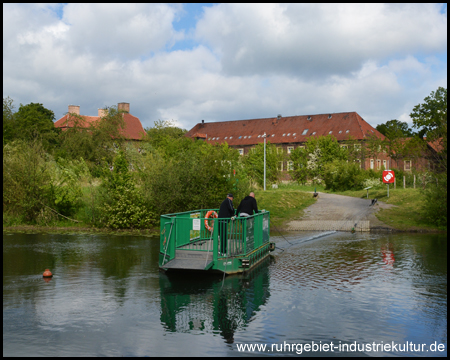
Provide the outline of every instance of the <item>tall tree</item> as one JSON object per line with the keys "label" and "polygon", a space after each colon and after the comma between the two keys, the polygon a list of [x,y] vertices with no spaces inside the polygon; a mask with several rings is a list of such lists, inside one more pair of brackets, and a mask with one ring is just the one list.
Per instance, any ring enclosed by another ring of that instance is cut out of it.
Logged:
{"label": "tall tree", "polygon": [[439,87],[436,91],[432,91],[430,95],[424,99],[424,103],[419,104],[414,107],[410,116],[413,120],[413,126],[423,131],[426,135],[427,140],[433,144],[433,153],[435,157],[434,161],[437,163],[436,170],[434,174],[436,185],[431,188],[427,188],[425,192],[427,200],[424,207],[424,215],[432,222],[446,228],[447,224],[447,88]]}
{"label": "tall tree", "polygon": [[384,135],[389,139],[394,139],[402,137],[411,137],[415,134],[409,127],[406,122],[402,122],[396,119],[387,121],[385,124],[380,124],[376,126],[377,130]]}
{"label": "tall tree", "polygon": [[8,96],[7,98],[3,98],[3,145],[13,140],[15,136],[14,119],[14,109],[13,100]]}

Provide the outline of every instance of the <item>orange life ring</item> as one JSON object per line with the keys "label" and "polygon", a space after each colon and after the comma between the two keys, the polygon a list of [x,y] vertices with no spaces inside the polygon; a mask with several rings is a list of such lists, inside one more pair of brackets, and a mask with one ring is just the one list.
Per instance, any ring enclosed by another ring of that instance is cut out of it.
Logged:
{"label": "orange life ring", "polygon": [[212,232],[214,223],[214,219],[212,222],[210,227],[208,220],[209,217],[214,218],[218,218],[218,214],[215,211],[211,210],[206,213],[204,222],[205,226],[205,228],[211,232]]}

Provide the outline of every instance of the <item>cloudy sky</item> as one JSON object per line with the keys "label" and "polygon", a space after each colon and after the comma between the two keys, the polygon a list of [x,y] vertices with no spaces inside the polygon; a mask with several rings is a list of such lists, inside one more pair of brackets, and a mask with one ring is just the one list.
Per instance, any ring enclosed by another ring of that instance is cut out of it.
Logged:
{"label": "cloudy sky", "polygon": [[155,120],[173,120],[176,125],[188,130],[203,119],[208,122],[286,116],[356,111],[373,126],[394,119],[410,122],[409,114],[412,108],[440,86],[447,88],[447,6],[440,4],[336,4],[80,4],[3,4],[3,95],[12,97],[17,110],[20,103],[39,102],[54,112],[57,120],[67,112],[69,104],[80,105],[82,115],[96,115],[99,108],[129,101],[132,114],[140,118],[144,127],[152,127]]}

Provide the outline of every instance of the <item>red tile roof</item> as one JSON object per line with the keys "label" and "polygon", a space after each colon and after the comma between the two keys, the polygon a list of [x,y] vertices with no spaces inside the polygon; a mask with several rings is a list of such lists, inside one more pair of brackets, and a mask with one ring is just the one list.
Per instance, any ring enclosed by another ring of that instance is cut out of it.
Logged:
{"label": "red tile roof", "polygon": [[[125,124],[125,128],[121,132],[124,137],[131,140],[141,140],[142,136],[146,134],[138,117],[136,117],[128,113],[122,113],[124,120]],[[71,114],[67,114],[61,118],[54,123],[55,127],[61,128],[63,130],[70,128],[74,126],[74,118],[69,115]],[[79,115],[85,121],[85,127],[89,127],[90,125],[94,123],[101,118],[98,116],[93,116]]]}
{"label": "red tile roof", "polygon": [[263,134],[266,133],[268,141],[275,144],[292,143],[300,143],[304,142],[311,136],[325,136],[331,133],[338,141],[346,140],[351,136],[359,141],[365,139],[368,135],[373,134],[382,139],[386,138],[381,133],[374,128],[355,112],[346,112],[344,113],[338,113],[294,116],[244,120],[204,123],[199,123],[192,128],[185,136],[192,137],[197,133],[207,134],[207,141],[213,143],[217,142],[220,143],[226,142],[232,146],[236,146],[253,145],[264,141]]}

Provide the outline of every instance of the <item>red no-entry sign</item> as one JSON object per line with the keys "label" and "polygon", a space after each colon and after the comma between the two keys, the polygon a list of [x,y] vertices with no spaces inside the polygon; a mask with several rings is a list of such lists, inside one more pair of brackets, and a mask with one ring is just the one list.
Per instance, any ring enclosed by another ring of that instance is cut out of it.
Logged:
{"label": "red no-entry sign", "polygon": [[394,171],[390,170],[384,170],[382,175],[383,183],[387,184],[394,183],[395,179],[395,176]]}

